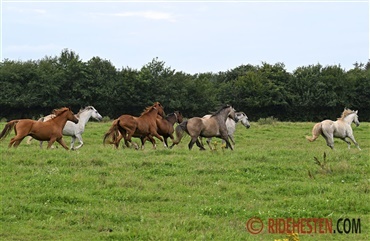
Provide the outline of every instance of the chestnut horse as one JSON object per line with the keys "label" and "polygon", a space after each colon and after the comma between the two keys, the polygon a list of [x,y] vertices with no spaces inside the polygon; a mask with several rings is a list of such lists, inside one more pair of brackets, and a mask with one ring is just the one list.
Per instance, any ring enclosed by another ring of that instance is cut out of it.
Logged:
{"label": "chestnut horse", "polygon": [[[169,136],[170,137],[173,143],[174,139],[173,135],[174,131],[174,127],[173,127],[176,122],[180,124],[183,120],[183,117],[181,112],[179,111],[175,111],[175,112],[168,115],[164,118],[160,116],[157,116],[157,121],[156,119],[157,127],[157,131],[159,135],[163,136],[164,142],[164,146],[168,148],[168,144],[167,140]],[[145,137],[143,143],[149,138]]]}
{"label": "chestnut horse", "polygon": [[103,143],[105,143],[107,138],[110,137],[114,140],[110,143],[113,143],[117,149],[120,141],[123,138],[127,147],[130,147],[129,143],[133,144],[132,143],[131,137],[144,137],[140,140],[142,141],[142,148],[143,146],[143,141],[145,136],[146,138],[147,136],[152,143],[154,148],[156,145],[153,135],[163,142],[163,138],[158,134],[157,129],[157,124],[156,120],[158,115],[164,117],[164,111],[163,107],[159,102],[155,102],[152,106],[146,108],[142,114],[138,117],[130,115],[122,115],[117,119],[113,121],[112,125],[108,131],[104,136]]}
{"label": "chestnut horse", "polygon": [[63,128],[68,120],[78,124],[78,119],[74,115],[70,108],[64,107],[62,108],[53,110],[55,117],[50,120],[45,122],[41,122],[30,119],[25,119],[13,120],[7,123],[4,128],[0,135],[0,140],[4,139],[10,132],[14,128],[16,136],[11,139],[8,147],[17,147],[23,139],[27,136],[31,136],[35,139],[42,141],[48,141],[48,150],[56,140],[61,145],[66,149],[69,149],[62,138],[63,137],[62,132]]}

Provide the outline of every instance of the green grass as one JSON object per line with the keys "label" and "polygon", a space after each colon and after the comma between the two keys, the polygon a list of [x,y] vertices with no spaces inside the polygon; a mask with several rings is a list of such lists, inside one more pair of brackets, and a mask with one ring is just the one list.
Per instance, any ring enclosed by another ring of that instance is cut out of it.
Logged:
{"label": "green grass", "polygon": [[[335,226],[339,218],[361,218],[361,234],[299,234],[299,240],[370,240],[369,194],[370,190],[369,163],[370,139],[370,123],[363,123],[353,131],[362,151],[357,150],[352,144],[352,149],[347,150],[347,144],[339,140],[335,141],[335,151],[330,150],[322,137],[310,144],[304,137],[310,134],[313,123],[295,123],[277,122],[272,125],[260,125],[254,122],[249,130],[239,125],[235,134],[236,146],[234,151],[223,149],[219,140],[215,151],[199,151],[195,146],[191,152],[187,148],[189,137],[185,137],[182,142],[171,150],[165,149],[161,142],[154,151],[148,141],[145,150],[122,149],[116,150],[111,146],[103,146],[101,139],[111,124],[89,122],[83,136],[85,144],[79,151],[66,151],[61,147],[52,150],[40,149],[36,141],[27,146],[25,139],[17,149],[6,148],[12,135],[0,143],[1,163],[1,240],[221,240],[288,240],[287,234],[268,234],[267,229],[258,235],[249,234],[245,226],[249,218],[260,217],[266,225],[269,218],[331,218]],[[315,163],[314,156],[323,164],[324,169]],[[69,137],[65,137],[66,142],[70,142]]]}

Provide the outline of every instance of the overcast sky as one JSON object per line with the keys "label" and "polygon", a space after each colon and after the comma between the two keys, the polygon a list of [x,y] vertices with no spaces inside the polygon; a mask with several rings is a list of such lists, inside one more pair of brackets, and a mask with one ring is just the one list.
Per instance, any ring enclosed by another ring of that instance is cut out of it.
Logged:
{"label": "overcast sky", "polygon": [[156,57],[170,68],[192,74],[198,73],[226,71],[244,64],[261,65],[263,61],[272,64],[283,62],[290,73],[298,67],[318,64],[325,65],[340,65],[347,70],[352,69],[355,62],[366,63],[370,55],[369,44],[370,0],[351,1],[195,1],[41,1],[1,0],[1,60],[7,59],[24,61],[41,59],[47,56],[59,56],[62,50],[66,48],[75,52],[85,62],[95,56],[109,60],[117,68],[127,67],[139,69]]}

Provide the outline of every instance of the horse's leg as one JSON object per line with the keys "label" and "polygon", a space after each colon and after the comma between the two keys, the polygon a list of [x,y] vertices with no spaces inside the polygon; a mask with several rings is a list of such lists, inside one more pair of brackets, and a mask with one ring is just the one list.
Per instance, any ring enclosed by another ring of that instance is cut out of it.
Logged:
{"label": "horse's leg", "polygon": [[[211,151],[212,149],[213,151],[212,145],[211,147],[211,142],[212,138],[207,138],[207,140],[206,141]],[[202,142],[203,148],[204,151],[204,146]]]}
{"label": "horse's leg", "polygon": [[[64,142],[63,138],[60,138],[55,140],[67,150],[69,150],[69,149],[65,142]],[[50,146],[50,143],[49,144]]]}
{"label": "horse's leg", "polygon": [[327,143],[327,147],[328,146],[332,149],[334,149],[334,139],[333,135],[327,134],[329,135],[324,134],[326,135],[323,135]]}
{"label": "horse's leg", "polygon": [[233,150],[233,148],[228,139],[229,138],[227,134],[226,136],[221,137],[226,143],[226,148],[230,147],[231,150]]}
{"label": "horse's leg", "polygon": [[175,129],[177,140],[174,140],[174,137],[172,140],[173,144],[170,147],[171,150],[175,144],[176,145],[179,144],[183,136],[183,132],[184,132],[179,124]]}
{"label": "horse's leg", "polygon": [[349,135],[348,138],[350,138],[355,145],[360,151],[361,149],[359,145],[356,141],[353,135]]}
{"label": "horse's leg", "polygon": [[139,149],[138,145],[136,143],[132,143],[132,137],[134,133],[134,131],[127,130],[127,134],[128,135],[124,136],[126,146],[129,147],[130,147],[130,144],[135,146],[136,151],[138,149]]}
{"label": "horse's leg", "polygon": [[[202,144],[200,140],[199,142],[199,138],[197,138],[196,144],[200,149],[201,150],[206,150],[204,147],[203,142]],[[212,150],[211,146],[209,146],[211,150]]]}
{"label": "horse's leg", "polygon": [[74,141],[76,138],[77,138],[80,144],[79,146],[78,144],[78,146],[74,148],[71,146],[71,150],[72,149],[76,150],[80,148],[84,145],[82,138],[82,135],[81,134],[77,134],[74,138],[74,140],[73,140],[73,136],[72,138],[73,144],[74,142]]}
{"label": "horse's leg", "polygon": [[235,143],[234,139],[233,134],[229,134],[231,135],[228,135],[230,140],[231,140],[232,144],[235,145]]}
{"label": "horse's leg", "polygon": [[39,141],[40,150],[41,148],[42,150],[43,141]]}
{"label": "horse's leg", "polygon": [[54,136],[53,138],[50,138],[49,142],[48,140],[48,144],[47,149],[50,149],[53,144],[56,140],[56,139]]}
{"label": "horse's leg", "polygon": [[164,135],[163,138],[164,141],[163,142],[165,148],[168,148],[168,144],[167,140],[169,136],[172,140],[173,138],[174,137],[170,134],[171,135]]}
{"label": "horse's leg", "polygon": [[22,137],[21,135],[17,135],[11,139],[9,143],[8,148],[13,147],[11,146],[16,147],[20,144],[20,142],[26,137],[24,136]]}
{"label": "horse's leg", "polygon": [[[12,144],[14,145],[12,146],[16,148],[17,147],[18,147],[21,142],[24,138],[25,137],[21,138],[17,138],[16,140],[14,140]],[[10,144],[9,148],[11,146]]]}
{"label": "horse's leg", "polygon": [[197,136],[193,136],[192,138],[191,136],[191,139],[188,145],[189,150],[191,150],[195,142],[196,143],[197,141],[197,146],[199,144],[200,146],[200,143]]}
{"label": "horse's leg", "polygon": [[339,138],[342,140],[347,143],[348,147],[349,150],[350,148],[351,142],[346,139],[346,137],[342,138]]}
{"label": "horse's leg", "polygon": [[[124,138],[123,134],[121,133],[117,138],[114,143],[116,149],[117,147],[118,149],[120,141]],[[124,133],[125,135],[127,134],[125,133]],[[126,139],[125,142],[126,144]]]}
{"label": "horse's leg", "polygon": [[73,150],[74,149],[74,145],[76,138],[76,136],[72,136],[71,139],[70,149]]}
{"label": "horse's leg", "polygon": [[[154,136],[149,135],[147,136],[150,141],[151,141],[153,148],[154,149],[156,149],[156,142],[154,138],[152,137]],[[142,142],[142,149],[144,149],[144,146]]]}
{"label": "horse's leg", "polygon": [[27,144],[31,144],[31,142],[33,139],[30,135],[27,140]]}

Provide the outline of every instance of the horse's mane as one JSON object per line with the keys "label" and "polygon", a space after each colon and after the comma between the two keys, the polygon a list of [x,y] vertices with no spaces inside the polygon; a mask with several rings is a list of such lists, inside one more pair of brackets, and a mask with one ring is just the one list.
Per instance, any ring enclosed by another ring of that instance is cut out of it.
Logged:
{"label": "horse's mane", "polygon": [[94,108],[93,106],[87,106],[84,108],[79,110],[79,112],[75,115],[78,119],[79,118],[81,113],[87,110],[90,110]]}
{"label": "horse's mane", "polygon": [[161,104],[159,102],[155,102],[152,106],[149,106],[145,108],[141,114],[141,115],[145,114],[149,112],[155,108],[155,105]]}
{"label": "horse's mane", "polygon": [[64,113],[64,112],[69,110],[69,108],[65,107],[63,107],[59,109],[54,109],[52,113],[52,114],[56,115],[54,116],[56,117]]}
{"label": "horse's mane", "polygon": [[218,110],[211,115],[212,116],[214,116],[218,114],[223,110],[232,106],[229,105],[227,104],[223,106]]}
{"label": "horse's mane", "polygon": [[346,108],[342,113],[340,118],[338,118],[338,120],[342,120],[349,115],[355,112],[356,111],[351,110]]}
{"label": "horse's mane", "polygon": [[149,106],[145,108],[141,114],[141,115],[145,114],[149,112],[156,107],[152,106]]}

